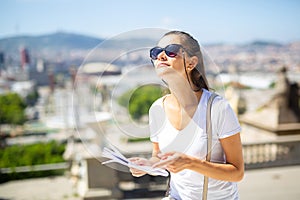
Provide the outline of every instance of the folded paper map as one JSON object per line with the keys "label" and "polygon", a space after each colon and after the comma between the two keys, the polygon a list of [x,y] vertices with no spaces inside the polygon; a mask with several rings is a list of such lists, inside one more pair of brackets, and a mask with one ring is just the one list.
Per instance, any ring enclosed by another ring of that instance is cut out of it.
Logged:
{"label": "folded paper map", "polygon": [[134,168],[145,172],[151,175],[160,176],[168,176],[168,172],[166,170],[159,168],[154,168],[150,166],[142,166],[131,162],[115,148],[112,145],[110,149],[106,147],[103,150],[102,156],[106,158],[111,159],[104,162],[102,162],[102,164],[117,163],[121,164],[130,168]]}

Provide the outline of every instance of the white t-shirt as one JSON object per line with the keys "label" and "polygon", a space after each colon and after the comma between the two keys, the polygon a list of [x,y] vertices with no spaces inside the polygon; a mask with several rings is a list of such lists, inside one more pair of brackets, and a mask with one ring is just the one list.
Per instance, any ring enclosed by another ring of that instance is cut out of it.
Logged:
{"label": "white t-shirt", "polygon": [[[166,116],[163,105],[163,97],[155,101],[150,108],[149,113],[150,138],[152,142],[157,142],[162,153],[172,151],[181,152],[201,159],[205,159],[207,152],[206,114],[206,109],[208,100],[212,92],[203,89],[203,93],[194,116],[187,126],[181,130],[174,128]],[[212,145],[211,162],[220,163],[226,163],[226,158],[219,140],[233,135],[238,133],[242,130],[236,116],[229,104],[224,98],[217,96],[213,102],[211,115],[212,121]],[[177,200],[199,200],[202,196],[204,175],[191,170],[184,170],[178,173],[171,173],[170,191],[170,195]],[[209,177],[208,192],[208,199],[215,200],[235,200],[239,199],[238,196],[237,184],[233,182],[222,181],[210,178]]]}

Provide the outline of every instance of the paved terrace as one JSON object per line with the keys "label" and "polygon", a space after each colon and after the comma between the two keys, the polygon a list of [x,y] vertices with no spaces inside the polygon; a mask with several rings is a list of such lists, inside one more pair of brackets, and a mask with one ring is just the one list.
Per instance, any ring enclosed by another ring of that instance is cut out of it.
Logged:
{"label": "paved terrace", "polygon": [[[269,169],[250,170],[246,171],[244,179],[239,183],[240,199],[243,200],[264,200],[268,199],[277,200],[298,200],[300,197],[299,183],[300,177],[300,166],[289,166],[290,167],[267,168]],[[63,176],[52,178],[45,178],[31,179],[16,181],[11,181],[0,185],[0,200],[80,200],[81,198],[76,195],[75,190],[72,186],[72,182],[67,178]],[[152,198],[155,199],[162,199],[160,198]]]}

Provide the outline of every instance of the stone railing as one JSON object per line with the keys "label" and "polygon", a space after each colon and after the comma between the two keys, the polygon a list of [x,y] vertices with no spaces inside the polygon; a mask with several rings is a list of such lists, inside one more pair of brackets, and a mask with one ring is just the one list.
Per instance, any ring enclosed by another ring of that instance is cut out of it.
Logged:
{"label": "stone railing", "polygon": [[256,169],[260,168],[273,167],[293,165],[300,165],[300,136],[289,136],[287,137],[282,137],[274,141],[266,142],[258,142],[246,144],[243,144],[243,150],[245,166],[246,169]]}
{"label": "stone railing", "polygon": [[23,166],[7,168],[0,168],[0,172],[4,174],[15,173],[33,172],[42,171],[60,170],[67,170],[69,167],[69,163],[65,162],[60,162],[62,163],[56,163],[44,164],[29,166]]}

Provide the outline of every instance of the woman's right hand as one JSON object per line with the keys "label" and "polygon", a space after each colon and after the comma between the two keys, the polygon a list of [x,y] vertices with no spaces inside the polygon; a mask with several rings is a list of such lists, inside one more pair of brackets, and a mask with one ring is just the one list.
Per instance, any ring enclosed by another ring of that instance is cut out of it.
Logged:
{"label": "woman's right hand", "polygon": [[[150,161],[144,158],[136,157],[132,157],[134,158],[129,158],[129,161],[137,165],[144,166],[150,166],[152,165]],[[135,177],[140,177],[146,174],[147,174],[147,173],[141,170],[133,168],[130,168],[130,170],[131,174]]]}

